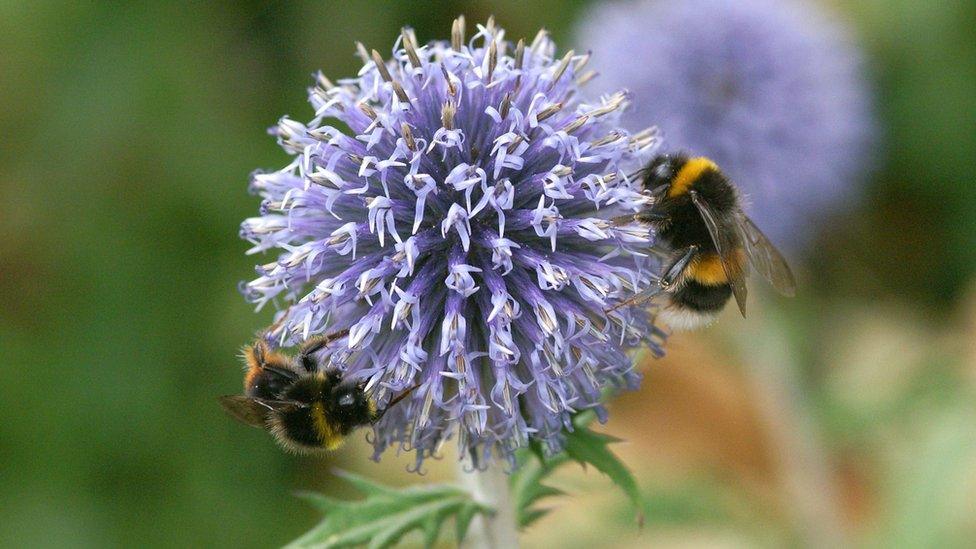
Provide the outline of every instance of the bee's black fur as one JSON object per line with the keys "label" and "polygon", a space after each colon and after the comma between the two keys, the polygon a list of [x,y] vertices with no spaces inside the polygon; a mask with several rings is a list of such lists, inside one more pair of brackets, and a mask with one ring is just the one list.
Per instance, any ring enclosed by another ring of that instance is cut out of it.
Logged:
{"label": "bee's black fur", "polygon": [[308,408],[295,408],[280,412],[279,420],[283,433],[291,443],[315,449],[323,446],[323,440],[316,426],[312,414]]}
{"label": "bee's black fur", "polygon": [[283,371],[268,369],[264,369],[252,378],[250,383],[245,392],[246,396],[272,400],[277,399],[280,394],[292,383],[295,377],[290,377]]}
{"label": "bee's black fur", "polygon": [[720,311],[732,296],[732,289],[728,284],[718,285],[704,285],[690,278],[673,294],[672,299],[683,307],[699,313],[716,313]]}
{"label": "bee's black fur", "polygon": [[658,238],[671,249],[678,250],[685,248],[691,245],[698,245],[702,253],[715,252],[715,247],[706,225],[688,196],[681,196],[674,199],[666,208],[662,208],[668,216],[668,221],[658,229]]}
{"label": "bee's black fur", "polygon": [[737,190],[721,172],[712,170],[707,170],[697,179],[692,187],[706,203],[708,203],[712,210],[719,214],[733,214],[739,209],[739,203]]}
{"label": "bee's black fur", "polygon": [[[696,244],[702,253],[715,252],[715,247],[706,225],[687,192],[676,196],[666,198],[653,206],[654,212],[667,216],[667,221],[658,225],[658,237],[672,249],[678,250]],[[694,182],[691,187],[707,203],[719,214],[733,213],[738,207],[738,197],[735,189],[722,173],[716,170],[706,170]],[[661,155],[654,159],[648,169],[644,184],[646,190],[652,190],[662,185],[669,185],[689,159],[683,155]]]}
{"label": "bee's black fur", "polygon": [[652,190],[660,186],[669,184],[683,166],[688,160],[687,156],[680,154],[675,155],[659,155],[653,159],[645,170],[645,177],[643,183],[644,190]]}
{"label": "bee's black fur", "polygon": [[338,372],[327,372],[317,375],[315,374],[303,376],[290,385],[279,395],[278,399],[306,403],[312,403],[318,400],[330,399],[334,388],[341,382],[341,378]]}

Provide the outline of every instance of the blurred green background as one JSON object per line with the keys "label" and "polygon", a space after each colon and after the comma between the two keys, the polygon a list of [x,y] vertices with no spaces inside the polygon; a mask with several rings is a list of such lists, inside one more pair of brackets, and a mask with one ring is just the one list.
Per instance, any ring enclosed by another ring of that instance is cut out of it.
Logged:
{"label": "blurred green background", "polygon": [[[565,50],[585,2],[216,2],[210,3],[6,2],[0,3],[0,427],[0,547],[211,546],[266,547],[292,540],[316,521],[314,512],[291,494],[301,488],[348,494],[328,473],[336,465],[396,483],[416,482],[394,455],[374,465],[361,441],[325,461],[284,455],[265,435],[224,418],[214,397],[239,390],[238,348],[271,318],[268,310],[256,316],[235,289],[254,267],[236,230],[259,204],[244,188],[253,168],[278,168],[286,157],[264,130],[285,113],[303,121],[311,116],[304,90],[314,69],[337,78],[357,72],[354,39],[385,52],[402,25],[412,25],[422,41],[448,36],[452,18],[463,12],[471,25],[494,13],[510,37],[531,36],[544,25]],[[645,388],[616,402],[608,430],[629,440],[617,449],[638,475],[648,498],[648,526],[634,529],[622,498],[599,475],[567,474],[561,482],[579,497],[552,501],[560,509],[525,535],[527,547],[800,545],[838,539],[869,546],[941,546],[970,544],[976,533],[976,114],[976,4],[970,0],[831,2],[858,33],[870,59],[884,146],[863,205],[823,231],[799,272],[802,297],[787,303],[768,301],[747,322],[728,314],[717,328],[674,337],[668,359],[646,364]],[[450,476],[451,463],[434,463],[426,480]]]}

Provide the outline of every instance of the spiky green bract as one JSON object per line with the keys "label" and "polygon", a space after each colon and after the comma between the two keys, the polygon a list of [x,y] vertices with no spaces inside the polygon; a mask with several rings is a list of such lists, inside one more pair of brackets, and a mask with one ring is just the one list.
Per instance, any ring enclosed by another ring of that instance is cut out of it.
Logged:
{"label": "spiky green bract", "polygon": [[609,477],[628,497],[636,510],[638,523],[642,525],[644,520],[643,513],[643,499],[635,479],[630,471],[626,466],[609,448],[609,444],[620,441],[620,439],[590,430],[588,426],[595,416],[591,413],[583,413],[573,417],[574,430],[568,433],[565,451],[569,457],[584,466],[589,464]]}
{"label": "spiky green bract", "polygon": [[541,509],[533,506],[541,499],[562,494],[559,490],[543,483],[557,468],[569,461],[576,461],[585,467],[589,464],[606,475],[625,493],[635,509],[638,524],[643,525],[644,518],[643,513],[644,502],[638,484],[627,467],[608,447],[610,443],[619,442],[617,438],[592,431],[589,426],[595,418],[595,413],[585,412],[573,416],[573,430],[565,433],[564,452],[546,459],[540,448],[533,448],[520,452],[520,467],[512,476],[512,490],[515,501],[519,528],[525,528],[548,513],[549,509]]}
{"label": "spiky green bract", "polygon": [[371,549],[380,549],[393,546],[406,534],[414,530],[423,531],[425,547],[431,547],[439,537],[444,521],[454,518],[458,544],[464,537],[471,521],[477,513],[491,514],[493,510],[473,500],[470,493],[458,486],[443,484],[433,484],[396,488],[382,485],[352,473],[337,470],[337,474],[352,484],[365,495],[364,499],[352,501],[341,500],[314,493],[300,494],[325,514],[325,518],[307,533],[293,542],[287,547],[309,549],[324,549],[365,546]]}
{"label": "spiky green bract", "polygon": [[[382,485],[352,473],[337,471],[338,475],[352,484],[365,495],[364,499],[352,501],[341,500],[314,493],[301,494],[325,514],[325,518],[311,530],[288,547],[324,549],[365,545],[371,549],[390,547],[412,530],[422,530],[426,546],[430,548],[437,540],[445,521],[453,517],[458,544],[462,543],[472,519],[479,513],[490,516],[494,511],[491,507],[475,501],[469,492],[459,486],[439,484],[395,488]],[[546,457],[540,442],[518,452],[517,467],[509,478],[518,527],[524,530],[551,511],[536,505],[544,498],[564,495],[563,491],[544,483],[554,471],[570,461],[592,466],[606,475],[626,494],[636,511],[638,523],[642,525],[644,501],[634,477],[624,464],[608,447],[616,438],[592,431],[589,426],[596,417],[591,411],[573,416],[573,429],[565,433],[565,452]]]}
{"label": "spiky green bract", "polygon": [[520,453],[519,460],[520,466],[511,476],[510,482],[512,495],[516,512],[516,517],[519,528],[524,529],[547,514],[552,509],[534,507],[542,498],[564,495],[564,491],[542,483],[554,470],[569,460],[565,453],[558,454],[548,459],[544,459],[540,447],[538,452],[532,451],[524,451]]}

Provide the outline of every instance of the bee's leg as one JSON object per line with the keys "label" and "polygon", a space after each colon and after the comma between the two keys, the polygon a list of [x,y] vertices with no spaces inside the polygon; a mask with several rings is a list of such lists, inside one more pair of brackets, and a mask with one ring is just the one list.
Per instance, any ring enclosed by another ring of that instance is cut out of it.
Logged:
{"label": "bee's leg", "polygon": [[299,362],[306,371],[313,372],[317,370],[317,364],[314,359],[313,355],[327,346],[332,342],[348,335],[349,329],[345,329],[328,334],[313,337],[303,343],[299,348],[298,357]]}
{"label": "bee's leg", "polygon": [[645,224],[665,224],[670,218],[668,215],[650,210],[644,210],[634,216],[636,221]]}
{"label": "bee's leg", "polygon": [[623,307],[634,306],[640,305],[648,301],[660,293],[661,289],[660,286],[652,285],[633,296],[617,304],[610,308],[605,310],[606,314]]}
{"label": "bee's leg", "polygon": [[665,269],[663,274],[660,279],[660,284],[663,289],[667,290],[671,289],[694,258],[697,256],[699,249],[697,245],[692,245],[678,252],[670,265]]}
{"label": "bee's leg", "polygon": [[621,226],[633,223],[644,224],[660,223],[668,220],[668,216],[655,212],[646,210],[637,213],[619,216],[611,218],[610,221],[613,226]]}
{"label": "bee's leg", "polygon": [[622,226],[637,222],[635,214],[628,214],[614,217],[609,220],[612,226]]}
{"label": "bee's leg", "polygon": [[249,374],[252,375],[262,370],[267,364],[267,356],[269,352],[267,345],[264,339],[258,337],[253,344],[244,347],[243,354]]}
{"label": "bee's leg", "polygon": [[[273,398],[283,383],[294,378],[297,374],[290,368],[290,359],[282,354],[271,351],[264,339],[259,338],[250,346],[244,348],[244,356],[247,366],[247,372],[245,376],[245,394],[252,397]],[[270,377],[266,374],[274,374]]]}

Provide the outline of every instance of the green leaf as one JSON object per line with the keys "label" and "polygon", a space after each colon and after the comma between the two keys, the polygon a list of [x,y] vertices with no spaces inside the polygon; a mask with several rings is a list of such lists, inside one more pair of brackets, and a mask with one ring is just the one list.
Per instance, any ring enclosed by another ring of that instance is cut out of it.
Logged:
{"label": "green leaf", "polygon": [[366,496],[362,500],[345,501],[317,494],[307,493],[300,494],[324,513],[324,519],[303,536],[291,543],[288,547],[322,549],[365,545],[372,549],[382,549],[394,545],[406,534],[415,530],[422,530],[427,548],[438,540],[444,521],[454,517],[460,542],[475,514],[493,512],[490,508],[475,502],[467,491],[452,485],[434,485],[414,486],[401,489],[382,485],[353,473],[338,471],[337,475],[341,476]]}
{"label": "green leaf", "polygon": [[552,509],[544,508],[531,508],[520,518],[520,527],[525,528],[531,525],[538,520],[549,513]]}
{"label": "green leaf", "polygon": [[481,512],[480,506],[472,501],[464,505],[459,509],[455,519],[456,539],[459,546],[466,535],[471,522],[477,513]]}
{"label": "green leaf", "polygon": [[620,441],[614,437],[589,430],[588,425],[592,420],[592,414],[580,414],[573,418],[574,430],[566,433],[566,442],[565,451],[568,456],[584,466],[591,465],[609,477],[617,486],[621,488],[630,500],[636,510],[638,524],[643,525],[643,500],[638,486],[633,476],[627,467],[608,448],[609,444]]}
{"label": "green leaf", "polygon": [[398,491],[392,487],[385,486],[353,473],[339,469],[333,469],[333,473],[337,476],[344,479],[365,495],[386,496],[395,496]]}
{"label": "green leaf", "polygon": [[530,447],[528,451],[522,452],[519,457],[520,467],[510,475],[510,485],[516,511],[517,522],[520,528],[525,528],[543,516],[549,510],[538,510],[532,507],[540,500],[547,497],[563,495],[562,491],[553,487],[543,484],[543,480],[557,468],[569,459],[564,453],[546,459],[542,453],[541,447]]}
{"label": "green leaf", "polygon": [[588,426],[596,417],[592,411],[584,411],[573,417],[573,431],[567,431],[565,451],[554,456],[545,457],[541,445],[533,442],[519,454],[520,467],[511,476],[510,483],[515,503],[519,528],[525,528],[546,514],[550,510],[533,507],[539,500],[549,497],[564,495],[562,491],[544,484],[545,479],[557,468],[570,460],[576,461],[585,467],[591,465],[606,475],[624,491],[635,509],[638,524],[643,525],[644,518],[643,511],[644,502],[638,486],[633,476],[627,468],[608,448],[609,444],[620,441],[616,437],[591,431]]}

